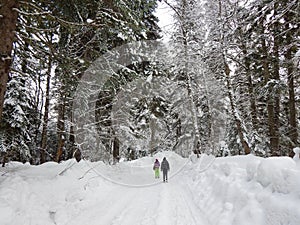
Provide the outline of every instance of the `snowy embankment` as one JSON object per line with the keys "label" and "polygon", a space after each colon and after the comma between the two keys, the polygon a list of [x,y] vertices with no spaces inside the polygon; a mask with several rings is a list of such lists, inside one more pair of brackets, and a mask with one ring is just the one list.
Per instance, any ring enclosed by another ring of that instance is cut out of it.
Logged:
{"label": "snowy embankment", "polygon": [[[6,168],[0,168],[0,225],[81,225],[85,224],[94,225],[162,225],[186,224],[194,225],[300,225],[300,163],[284,157],[264,159],[252,156],[241,156],[220,158],[204,155],[199,159],[192,157],[186,160],[171,152],[163,152],[151,157],[147,157],[133,161],[120,163],[116,166],[110,166],[100,162],[93,163],[86,161],[77,162],[70,160],[59,164],[53,163],[46,163],[37,167],[11,161]],[[169,183],[165,184],[154,178],[152,167],[155,158],[161,159],[166,156],[171,166],[170,179]]]}
{"label": "snowy embankment", "polygon": [[[264,159],[248,155],[250,156],[239,156],[224,158],[218,158],[211,166],[211,168],[202,173],[197,173],[202,168],[192,167],[188,168],[194,171],[190,185],[192,190],[195,195],[195,200],[198,206],[205,212],[210,224],[229,225],[300,225],[300,164],[287,157],[273,158]],[[203,158],[202,161],[210,161]]]}

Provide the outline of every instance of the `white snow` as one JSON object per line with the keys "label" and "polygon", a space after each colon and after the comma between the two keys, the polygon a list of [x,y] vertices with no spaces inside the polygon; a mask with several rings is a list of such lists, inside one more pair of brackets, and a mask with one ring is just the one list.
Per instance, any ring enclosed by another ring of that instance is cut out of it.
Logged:
{"label": "white snow", "polygon": [[87,21],[87,23],[93,23],[95,21],[93,20],[88,18]]}
{"label": "white snow", "polygon": [[[199,159],[195,156],[185,159],[171,152],[161,152],[152,157],[147,157],[129,162],[121,162],[115,166],[107,165],[101,162],[91,162],[83,160],[78,163],[73,159],[59,164],[50,162],[37,166],[12,162],[0,170],[0,225],[151,225],[286,225],[300,225],[300,162],[287,157],[259,158],[251,155],[220,158],[206,155],[202,155]],[[165,155],[171,166],[169,183],[162,183],[160,179],[155,179],[152,167],[155,158],[161,160]]]}
{"label": "white snow", "polygon": [[300,147],[297,147],[293,149],[294,153],[295,153],[294,158],[293,156],[294,161],[298,162],[300,159]]}

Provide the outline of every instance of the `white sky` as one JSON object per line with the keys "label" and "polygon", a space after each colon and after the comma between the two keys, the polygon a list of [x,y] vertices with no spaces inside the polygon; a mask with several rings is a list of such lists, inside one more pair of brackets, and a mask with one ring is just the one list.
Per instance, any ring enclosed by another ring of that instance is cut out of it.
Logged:
{"label": "white sky", "polygon": [[168,5],[163,2],[158,2],[158,8],[156,14],[159,19],[160,20],[158,24],[161,28],[162,30],[163,40],[167,41],[168,40],[170,35],[170,31],[172,31],[172,27],[174,22],[173,19],[173,11]]}

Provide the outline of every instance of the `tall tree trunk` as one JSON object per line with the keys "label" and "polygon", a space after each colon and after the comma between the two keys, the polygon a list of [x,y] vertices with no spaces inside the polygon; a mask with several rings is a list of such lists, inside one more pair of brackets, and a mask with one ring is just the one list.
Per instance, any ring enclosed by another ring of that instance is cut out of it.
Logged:
{"label": "tall tree trunk", "polygon": [[181,22],[182,44],[183,44],[184,56],[183,61],[184,59],[184,67],[183,69],[184,73],[184,77],[186,80],[187,93],[188,95],[193,122],[193,126],[195,137],[194,135],[193,146],[193,150],[197,155],[197,157],[199,157],[199,153],[198,148],[200,141],[199,125],[198,124],[197,109],[194,100],[194,92],[192,88],[192,80],[191,73],[189,70],[190,66],[190,60],[191,58],[189,54],[190,46],[188,42],[188,32],[191,28],[189,26],[188,15],[187,11],[188,7],[188,3],[189,4],[187,0],[182,0]]}
{"label": "tall tree trunk", "polygon": [[[181,35],[180,38],[183,50],[183,59],[182,59],[184,63],[183,67],[183,71],[177,79],[184,79],[186,83],[186,87],[189,100],[190,106],[193,122],[193,129],[195,134],[192,147],[194,152],[200,153],[197,150],[198,143],[200,143],[200,135],[198,122],[197,111],[194,100],[194,95],[192,87],[192,79],[191,74],[189,71],[190,61],[190,57],[188,51],[190,46],[188,42],[188,33],[191,29],[190,25],[190,21],[188,19],[188,7],[191,2],[187,0],[181,0],[179,3],[180,7],[175,7],[166,0],[163,1],[167,4],[174,12],[178,18],[179,22],[179,27]],[[177,138],[179,133],[181,136],[181,125],[177,127]],[[178,142],[174,145],[176,146]]]}
{"label": "tall tree trunk", "polygon": [[285,28],[287,32],[286,35],[286,45],[289,46],[286,51],[285,56],[287,62],[286,66],[287,68],[288,84],[289,102],[288,100],[289,110],[289,131],[288,135],[291,141],[290,143],[289,156],[293,157],[294,155],[293,148],[297,146],[298,144],[298,140],[297,119],[297,113],[295,101],[295,96],[294,75],[294,66],[292,60],[292,49],[294,48],[293,44],[291,47],[292,39],[288,21],[290,20],[287,13],[285,20],[286,18],[286,23]]}
{"label": "tall tree trunk", "polygon": [[[278,151],[278,147],[279,143],[278,133],[276,132],[275,123],[274,103],[274,99],[271,93],[272,91],[269,87],[268,91],[267,102],[268,126],[270,142],[270,146],[271,154],[275,156]],[[263,57],[262,59],[264,74],[264,82],[266,86],[271,79],[270,74],[268,58],[268,51],[265,40],[263,38],[261,42],[262,46]]]}
{"label": "tall tree trunk", "polygon": [[119,146],[119,142],[118,138],[114,135],[114,136],[112,144],[113,145],[112,148],[114,163],[115,163],[119,162],[120,158]]}
{"label": "tall tree trunk", "polygon": [[60,101],[58,104],[58,116],[57,127],[58,145],[56,156],[56,162],[60,162],[62,160],[64,151],[66,137],[65,136],[65,106],[66,102],[65,101],[65,97],[61,96]]}
{"label": "tall tree trunk", "polygon": [[246,72],[247,79],[248,81],[247,83],[248,87],[248,91],[250,104],[250,112],[251,116],[252,124],[254,130],[257,131],[258,121],[257,114],[256,99],[253,87],[253,83],[252,78],[250,71],[250,58],[249,60],[247,49],[244,43],[242,45],[242,49],[244,56],[244,60]]}
{"label": "tall tree trunk", "polygon": [[223,22],[221,31],[220,32],[220,40],[222,55],[224,66],[224,70],[226,77],[226,82],[229,100],[230,101],[231,113],[235,122],[240,142],[243,148],[244,154],[250,154],[251,150],[247,142],[244,137],[244,132],[243,132],[241,120],[237,117],[236,110],[232,93],[233,91],[231,86],[230,75],[230,70],[229,66],[226,61],[226,57],[225,52],[226,54],[224,43],[224,36],[223,32],[224,28],[224,24],[225,22],[223,17],[222,16],[222,2],[223,1],[219,0],[218,5],[219,3],[219,20]]}
{"label": "tall tree trunk", "polygon": [[69,138],[68,143],[67,154],[65,159],[67,160],[73,158],[75,153],[78,151],[76,150],[80,151],[78,147],[75,143],[75,131],[74,116],[73,112],[74,102],[74,96],[70,97],[72,100],[69,101],[68,106],[68,114],[67,118],[69,119],[69,134],[68,132]]}
{"label": "tall tree trunk", "polygon": [[[297,122],[296,115],[297,115],[295,103],[295,94],[293,69],[292,65],[289,65],[288,68],[288,80],[289,100],[289,134],[288,134],[291,141],[290,146],[290,152],[289,154],[292,158],[294,155],[293,148],[297,146],[298,144],[298,139]],[[290,57],[291,53],[290,48],[286,54],[286,57]],[[286,58],[291,62],[291,57],[290,59]]]}
{"label": "tall tree trunk", "polygon": [[274,40],[273,49],[273,58],[274,56],[273,65],[273,74],[272,78],[277,82],[274,92],[274,126],[276,137],[277,147],[272,154],[277,156],[281,155],[280,147],[279,132],[280,120],[279,122],[280,116],[280,90],[279,86],[280,80],[279,68],[280,70],[279,63],[280,59],[279,58],[279,33],[278,28],[279,30],[279,24],[276,17],[278,16],[277,9],[278,11],[278,2],[275,2],[274,5],[274,16],[273,16],[275,21],[273,27],[273,36]]}
{"label": "tall tree trunk", "polygon": [[149,144],[150,154],[153,155],[156,149],[157,148],[155,148],[157,144],[155,139],[156,133],[156,122],[155,118],[150,118],[149,124],[150,132],[150,140]]}
{"label": "tall tree trunk", "polygon": [[12,61],[11,56],[15,34],[17,21],[18,17],[18,12],[14,9],[18,8],[18,0],[1,0],[0,9],[0,30],[1,34],[0,49],[0,120],[1,122],[4,101],[4,97],[7,85],[10,68]]}
{"label": "tall tree trunk", "polygon": [[230,101],[231,113],[234,119],[236,126],[236,127],[240,141],[241,144],[243,148],[244,154],[250,154],[251,152],[251,150],[247,142],[244,137],[244,133],[242,127],[240,119],[239,120],[236,114],[236,108],[234,102],[232,93],[232,89],[230,79],[230,71],[229,67],[225,61],[225,56],[223,56],[224,58],[225,70],[226,78],[226,82],[229,100]]}
{"label": "tall tree trunk", "polygon": [[[73,158],[72,157],[74,156],[75,152],[79,151],[79,150],[75,144],[75,134],[74,123],[72,110],[70,110],[71,112],[69,116],[70,116],[70,120],[71,124],[70,123],[69,138],[69,143],[70,149],[69,147],[68,152],[67,159]],[[72,108],[72,105],[71,106]]]}
{"label": "tall tree trunk", "polygon": [[48,65],[47,77],[46,90],[46,98],[44,111],[43,120],[43,124],[41,141],[40,154],[40,162],[41,164],[45,162],[46,160],[46,154],[47,148],[46,150],[47,143],[47,139],[48,123],[49,115],[50,97],[50,89],[51,73],[52,61],[51,56],[49,56]]}

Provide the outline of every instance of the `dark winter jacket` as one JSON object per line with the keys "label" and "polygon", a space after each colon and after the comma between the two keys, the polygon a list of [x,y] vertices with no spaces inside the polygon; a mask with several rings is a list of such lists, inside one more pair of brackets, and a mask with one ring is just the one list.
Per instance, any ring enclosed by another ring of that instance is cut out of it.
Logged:
{"label": "dark winter jacket", "polygon": [[170,167],[168,161],[167,162],[166,158],[164,158],[161,164],[161,171],[166,172],[170,170]]}

